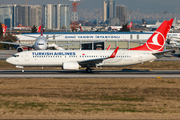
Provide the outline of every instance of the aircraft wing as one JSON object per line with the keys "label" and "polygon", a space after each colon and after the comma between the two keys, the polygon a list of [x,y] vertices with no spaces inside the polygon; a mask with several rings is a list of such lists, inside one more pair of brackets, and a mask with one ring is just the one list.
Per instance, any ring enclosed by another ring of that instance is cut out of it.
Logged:
{"label": "aircraft wing", "polygon": [[27,35],[23,35],[25,36],[37,39],[39,37]]}
{"label": "aircraft wing", "polygon": [[78,63],[82,66],[84,66],[91,65],[89,66],[94,65],[100,63],[104,60],[107,59],[114,58],[116,55],[119,48],[118,46],[113,53],[112,53],[110,57],[102,58],[92,59],[88,60],[78,61]]}
{"label": "aircraft wing", "polygon": [[12,42],[8,42],[0,41],[0,43],[7,44],[18,45],[30,47],[33,47],[33,45],[27,44],[16,43]]}

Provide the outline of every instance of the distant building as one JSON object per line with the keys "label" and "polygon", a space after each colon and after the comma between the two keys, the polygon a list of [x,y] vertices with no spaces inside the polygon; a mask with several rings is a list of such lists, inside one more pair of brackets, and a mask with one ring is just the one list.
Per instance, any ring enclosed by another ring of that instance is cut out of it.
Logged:
{"label": "distant building", "polygon": [[127,6],[121,5],[117,5],[116,8],[116,19],[117,17],[120,21],[119,25],[120,23],[121,27],[122,25],[127,23]]}
{"label": "distant building", "polygon": [[29,20],[30,18],[29,22],[29,26],[35,26],[33,25],[38,26],[42,25],[41,24],[42,18],[42,6],[38,5],[33,5],[35,6],[30,6],[29,16],[30,16]]}
{"label": "distant building", "polygon": [[39,22],[41,18],[42,14],[42,7],[38,5],[31,5],[25,6],[27,5],[19,5],[15,4],[13,5],[0,5],[0,22],[8,26],[6,27],[8,28],[12,28],[20,25],[23,26],[32,26],[34,25],[39,26],[40,24],[40,22]]}
{"label": "distant building", "polygon": [[11,28],[13,26],[12,23],[12,18],[13,20],[12,15],[13,17],[12,9],[12,5],[0,5],[0,22],[3,24],[7,25],[7,28]]}
{"label": "distant building", "polygon": [[107,19],[107,1],[104,1],[103,4],[103,21],[104,23]]}
{"label": "distant building", "polygon": [[69,29],[70,23],[69,6],[67,5],[59,4],[55,5],[51,4],[46,4],[48,5],[44,5],[42,11],[45,22],[44,21],[45,25],[45,28],[48,29],[60,29],[65,28]]}
{"label": "distant building", "polygon": [[57,29],[60,29],[61,28],[60,23],[61,23],[60,20],[60,15],[61,13],[60,8],[62,4],[57,4]]}
{"label": "distant building", "polygon": [[46,29],[62,29],[62,28],[70,30],[70,15],[69,6],[65,4],[66,5],[60,4],[55,5],[51,4],[48,4],[43,6],[37,5],[19,5],[15,4],[11,5],[11,4],[9,5],[0,5],[0,22],[3,24],[7,25],[7,28],[10,28],[24,26],[34,26],[34,25],[38,27],[40,24],[41,26],[42,16],[43,18],[43,24]]}
{"label": "distant building", "polygon": [[69,8],[69,6],[67,5],[61,5],[60,8],[60,27],[61,29],[65,28],[67,30],[71,29],[70,28],[70,16],[69,11],[70,13]]}
{"label": "distant building", "polygon": [[114,18],[115,16],[115,2],[112,0],[108,0],[107,11],[107,18]]}
{"label": "distant building", "polygon": [[120,20],[117,18],[110,18],[109,21],[109,26],[119,26],[119,24]]}
{"label": "distant building", "polygon": [[45,28],[48,29],[52,29],[52,14],[55,14],[53,13],[52,13],[52,9],[53,5],[52,4],[48,4],[43,6],[45,9],[43,10],[45,10],[44,14],[45,12]]}

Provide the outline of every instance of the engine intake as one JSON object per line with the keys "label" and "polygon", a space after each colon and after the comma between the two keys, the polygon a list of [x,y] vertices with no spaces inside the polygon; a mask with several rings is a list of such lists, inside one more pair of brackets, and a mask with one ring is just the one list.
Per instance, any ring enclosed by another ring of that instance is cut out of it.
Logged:
{"label": "engine intake", "polygon": [[23,48],[22,47],[18,47],[17,50],[17,52],[22,52],[23,50]]}

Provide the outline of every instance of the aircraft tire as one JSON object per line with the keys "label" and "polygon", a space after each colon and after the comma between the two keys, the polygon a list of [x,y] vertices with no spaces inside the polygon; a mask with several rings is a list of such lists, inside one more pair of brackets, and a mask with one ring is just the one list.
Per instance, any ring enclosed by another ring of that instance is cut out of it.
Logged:
{"label": "aircraft tire", "polygon": [[87,73],[91,73],[92,71],[92,69],[88,68],[86,70]]}

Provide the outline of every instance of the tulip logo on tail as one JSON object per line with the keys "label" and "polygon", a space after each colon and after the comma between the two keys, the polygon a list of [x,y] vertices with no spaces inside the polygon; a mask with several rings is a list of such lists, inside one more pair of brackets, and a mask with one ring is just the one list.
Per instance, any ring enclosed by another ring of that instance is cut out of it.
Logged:
{"label": "tulip logo on tail", "polygon": [[7,27],[6,25],[3,29],[3,34],[6,34]]}
{"label": "tulip logo on tail", "polygon": [[158,51],[162,49],[163,49],[165,41],[166,40],[162,33],[161,33],[157,31],[154,33],[157,33],[153,35],[147,43],[146,41],[146,46],[147,46],[149,50],[153,51],[154,50],[158,50]]}

